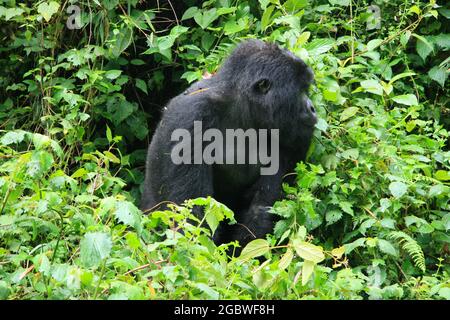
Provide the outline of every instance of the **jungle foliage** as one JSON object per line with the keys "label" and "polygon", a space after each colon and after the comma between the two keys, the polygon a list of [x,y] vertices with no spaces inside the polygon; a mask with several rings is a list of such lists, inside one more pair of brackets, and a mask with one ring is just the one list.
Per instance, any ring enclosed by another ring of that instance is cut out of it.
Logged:
{"label": "jungle foliage", "polygon": [[[450,299],[450,156],[449,145],[450,113],[448,76],[450,68],[450,9],[446,1],[364,0],[219,0],[202,1],[70,0],[32,1],[0,0],[0,299]],[[248,37],[277,42],[305,60],[314,70],[316,83],[310,94],[320,117],[307,162],[296,165],[296,185],[283,185],[287,198],[274,204],[272,212],[281,217],[270,236],[252,241],[237,259],[226,256],[237,244],[233,243],[216,247],[210,238],[218,223],[233,221],[233,212],[212,198],[199,198],[145,215],[138,209],[146,149],[164,104],[195,80],[213,73],[237,42]],[[197,220],[189,210],[195,205],[205,207],[205,219]]]}

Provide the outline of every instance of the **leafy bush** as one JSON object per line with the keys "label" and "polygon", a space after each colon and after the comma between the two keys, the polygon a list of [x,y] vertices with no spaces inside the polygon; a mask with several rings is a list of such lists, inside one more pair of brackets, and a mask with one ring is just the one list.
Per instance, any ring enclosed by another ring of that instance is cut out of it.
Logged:
{"label": "leafy bush", "polygon": [[[450,37],[449,26],[450,10],[444,1],[373,1],[381,11],[380,21],[368,9],[368,1],[330,0],[232,0],[139,2],[135,0],[77,1],[81,16],[74,16],[66,1],[1,1],[0,6],[0,26],[3,32],[0,61],[0,170],[0,299],[422,299],[450,299],[449,256],[450,203],[449,98],[448,86]],[[282,44],[312,66],[317,80],[311,96],[320,117],[307,163],[297,163],[295,185],[283,185],[287,198],[274,204],[272,212],[281,217],[271,236],[250,242],[237,259],[229,257],[238,243],[215,246],[210,237],[219,223],[234,223],[233,212],[212,198],[198,198],[145,216],[138,208],[146,147],[163,104],[193,81],[214,72],[236,43],[249,36]],[[200,222],[190,211],[193,205],[205,206],[206,216]]]}

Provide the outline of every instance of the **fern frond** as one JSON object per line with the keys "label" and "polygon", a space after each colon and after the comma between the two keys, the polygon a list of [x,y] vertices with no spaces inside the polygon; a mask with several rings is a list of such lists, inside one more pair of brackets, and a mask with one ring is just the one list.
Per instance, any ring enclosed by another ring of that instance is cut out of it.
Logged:
{"label": "fern frond", "polygon": [[401,231],[393,231],[388,234],[388,238],[395,239],[410,256],[414,262],[417,267],[423,272],[426,270],[425,259],[423,251],[420,245],[412,237],[405,233]]}
{"label": "fern frond", "polygon": [[222,43],[210,51],[210,54],[206,57],[205,61],[205,65],[210,65],[215,66],[220,65],[223,61],[230,53],[234,47],[235,47],[236,43]]}

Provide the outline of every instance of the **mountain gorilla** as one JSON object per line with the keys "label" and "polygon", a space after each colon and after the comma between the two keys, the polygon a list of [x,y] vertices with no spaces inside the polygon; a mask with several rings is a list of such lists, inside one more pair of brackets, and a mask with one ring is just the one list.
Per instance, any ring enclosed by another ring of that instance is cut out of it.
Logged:
{"label": "mountain gorilla", "polygon": [[[304,160],[311,140],[316,119],[315,110],[307,94],[314,75],[311,69],[300,59],[287,50],[259,40],[248,40],[241,43],[228,58],[217,73],[210,78],[196,82],[182,94],[172,99],[165,109],[162,119],[154,135],[148,151],[145,180],[141,208],[145,210],[157,207],[160,202],[167,200],[180,204],[187,199],[210,196],[225,204],[234,211],[237,224],[229,225],[222,223],[213,236],[217,244],[238,240],[242,246],[255,238],[260,238],[273,231],[274,216],[267,211],[281,197],[283,176],[294,169],[297,162]],[[262,174],[265,164],[261,156],[255,163],[258,153],[249,141],[253,137],[249,129],[259,132],[257,147],[264,138],[271,140],[269,150],[279,163],[271,164],[275,168],[271,173]],[[230,147],[230,141],[224,142],[221,136],[227,137],[230,129],[239,134],[245,133],[244,145]],[[207,145],[215,142],[218,147],[214,152],[214,161],[195,159],[195,155],[206,151]],[[227,161],[243,150],[247,152],[244,161]],[[200,122],[205,135],[198,131]],[[180,153],[185,161],[180,161]],[[208,136],[208,129],[213,129]],[[192,140],[185,134],[190,134]],[[196,144],[196,139],[202,139]]]}

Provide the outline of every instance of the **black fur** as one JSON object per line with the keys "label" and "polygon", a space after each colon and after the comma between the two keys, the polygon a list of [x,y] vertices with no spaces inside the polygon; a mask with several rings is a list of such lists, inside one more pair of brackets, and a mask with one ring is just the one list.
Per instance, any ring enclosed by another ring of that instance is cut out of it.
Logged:
{"label": "black fur", "polygon": [[[267,212],[269,207],[281,197],[281,185],[283,176],[294,169],[296,162],[304,160],[310,143],[316,118],[313,106],[307,95],[307,90],[313,79],[313,74],[303,61],[288,51],[272,44],[257,40],[249,40],[240,44],[225,62],[217,74],[211,78],[196,82],[184,93],[172,99],[165,110],[161,121],[154,135],[148,151],[144,189],[141,206],[143,210],[151,208],[163,201],[168,200],[180,204],[187,199],[211,195],[231,208],[234,212],[238,224],[230,226],[225,224],[219,227],[214,236],[216,244],[238,239],[242,246],[256,237],[263,237],[273,229],[273,215]],[[280,137],[280,163],[278,172],[274,175],[266,176],[260,175],[260,165],[239,165],[173,164],[170,156],[172,148],[178,142],[171,142],[171,135],[174,129],[184,128],[193,133],[193,121],[203,121],[203,131],[209,128],[216,128],[223,132],[227,129],[279,129]]]}

